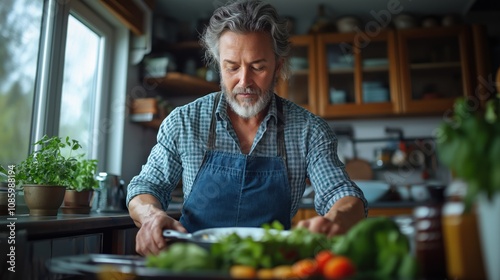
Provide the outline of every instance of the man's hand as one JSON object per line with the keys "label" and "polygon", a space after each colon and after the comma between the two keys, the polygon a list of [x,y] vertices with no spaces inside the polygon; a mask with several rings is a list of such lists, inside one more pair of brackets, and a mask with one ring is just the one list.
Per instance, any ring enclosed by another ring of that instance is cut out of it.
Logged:
{"label": "man's hand", "polygon": [[355,197],[344,197],[336,202],[325,216],[318,216],[308,219],[300,221],[297,225],[297,227],[302,227],[306,228],[312,232],[322,233],[327,235],[329,237],[336,235],[345,233],[354,225],[365,217],[364,212],[364,206],[361,200]]}
{"label": "man's hand", "polygon": [[129,204],[129,212],[136,225],[140,228],[136,236],[136,250],[138,254],[145,256],[151,254],[157,255],[160,251],[166,247],[166,241],[163,235],[163,229],[171,229],[183,232],[187,232],[180,222],[167,215],[165,211],[162,210],[158,201],[150,195],[139,195],[132,199]]}
{"label": "man's hand", "polygon": [[186,230],[179,221],[177,221],[169,216],[163,210],[151,216],[144,220],[136,236],[136,251],[141,255],[145,256],[150,254],[157,255],[160,251],[166,247],[166,241],[162,233],[164,229],[171,229],[183,232],[187,232]]}

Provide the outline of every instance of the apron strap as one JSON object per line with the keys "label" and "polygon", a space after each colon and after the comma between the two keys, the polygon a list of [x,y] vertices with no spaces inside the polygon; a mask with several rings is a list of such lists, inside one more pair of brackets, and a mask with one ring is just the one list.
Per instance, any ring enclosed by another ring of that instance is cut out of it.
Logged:
{"label": "apron strap", "polygon": [[216,127],[216,112],[217,106],[221,98],[222,92],[219,92],[215,97],[212,112],[212,119],[211,119],[209,135],[207,146],[207,150],[214,150],[215,148]]}
{"label": "apron strap", "polygon": [[285,127],[283,109],[283,104],[281,99],[279,96],[275,96],[276,103],[277,109],[278,120],[277,125],[277,134],[278,152],[278,156],[282,157],[286,166],[287,166],[286,153],[285,141],[284,132]]}

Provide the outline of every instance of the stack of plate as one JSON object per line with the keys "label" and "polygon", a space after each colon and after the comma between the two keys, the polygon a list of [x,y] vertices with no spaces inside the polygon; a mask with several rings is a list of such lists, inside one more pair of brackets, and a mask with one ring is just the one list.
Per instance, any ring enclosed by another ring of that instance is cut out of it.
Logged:
{"label": "stack of plate", "polygon": [[389,101],[389,92],[387,88],[380,82],[363,82],[363,99],[365,103],[385,102]]}

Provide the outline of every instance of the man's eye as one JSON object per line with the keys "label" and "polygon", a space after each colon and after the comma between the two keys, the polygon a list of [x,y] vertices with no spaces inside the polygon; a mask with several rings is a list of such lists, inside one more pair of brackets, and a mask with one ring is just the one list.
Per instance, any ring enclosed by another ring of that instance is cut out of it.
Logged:
{"label": "man's eye", "polygon": [[252,68],[256,71],[262,71],[266,68],[264,66],[260,66],[258,67],[254,67]]}

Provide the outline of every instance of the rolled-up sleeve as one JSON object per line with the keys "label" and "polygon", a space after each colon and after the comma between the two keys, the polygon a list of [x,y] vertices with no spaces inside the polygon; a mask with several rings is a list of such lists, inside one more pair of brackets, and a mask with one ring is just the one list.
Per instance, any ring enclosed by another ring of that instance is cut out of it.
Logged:
{"label": "rolled-up sleeve", "polygon": [[171,193],[177,185],[182,175],[182,166],[179,154],[176,147],[177,131],[175,128],[178,123],[178,113],[177,109],[169,114],[160,127],[157,137],[157,144],[153,147],[145,165],[143,165],[140,173],[132,179],[127,188],[127,198],[126,202],[128,206],[131,199],[140,194],[149,194],[155,197],[161,202],[163,209],[167,210],[171,197]]}
{"label": "rolled-up sleeve", "polygon": [[315,208],[318,214],[325,215],[336,202],[343,197],[348,196],[357,197],[363,201],[365,210],[365,217],[368,213],[368,204],[361,189],[350,179],[345,170],[344,165],[339,159],[337,153],[337,138],[326,123],[320,125],[317,131],[309,144],[311,148],[307,156],[308,166],[308,175],[315,191]]}

